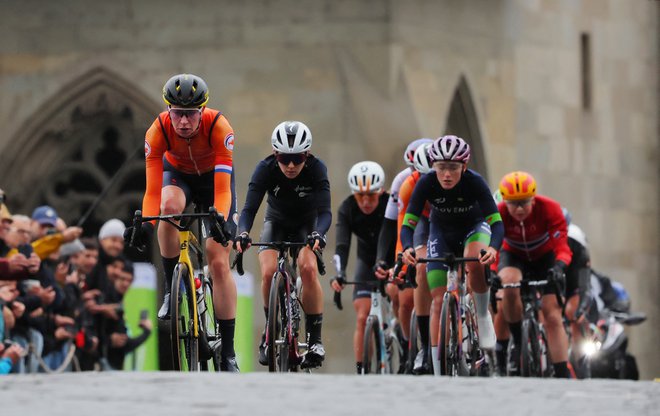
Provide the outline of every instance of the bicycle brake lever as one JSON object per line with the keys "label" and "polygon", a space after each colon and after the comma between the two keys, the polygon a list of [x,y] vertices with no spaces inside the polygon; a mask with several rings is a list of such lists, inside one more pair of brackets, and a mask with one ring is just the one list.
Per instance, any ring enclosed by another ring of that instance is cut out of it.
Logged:
{"label": "bicycle brake lever", "polygon": [[338,292],[335,291],[334,293],[333,300],[338,310],[343,310],[343,308],[341,298],[341,292],[342,291]]}
{"label": "bicycle brake lever", "polygon": [[318,250],[313,250],[314,255],[315,254],[317,261],[317,267],[320,275],[325,275],[326,273],[325,265],[320,253]]}
{"label": "bicycle brake lever", "polygon": [[244,276],[243,257],[243,253],[237,253],[235,257],[234,261],[231,268],[235,268],[237,272],[240,276]]}

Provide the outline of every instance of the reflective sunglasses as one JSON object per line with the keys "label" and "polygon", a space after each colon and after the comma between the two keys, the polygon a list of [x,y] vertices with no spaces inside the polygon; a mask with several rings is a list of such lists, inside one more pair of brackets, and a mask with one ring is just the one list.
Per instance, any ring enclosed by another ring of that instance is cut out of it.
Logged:
{"label": "reflective sunglasses", "polygon": [[452,172],[456,172],[462,169],[463,165],[462,163],[458,162],[448,162],[440,161],[442,162],[437,162],[434,164],[434,168],[439,171],[441,172],[445,172],[447,171]]}
{"label": "reflective sunglasses", "polygon": [[517,200],[505,200],[505,204],[516,207],[521,207],[523,208],[529,206],[532,202],[533,198],[527,198],[529,199]]}
{"label": "reflective sunglasses", "polygon": [[283,165],[287,166],[291,163],[298,165],[305,162],[307,158],[307,154],[305,153],[285,154],[287,153],[277,153],[275,157],[278,162],[283,164]]}
{"label": "reflective sunglasses", "polygon": [[169,108],[169,112],[172,119],[177,121],[181,119],[185,116],[188,120],[195,119],[201,116],[202,108]]}

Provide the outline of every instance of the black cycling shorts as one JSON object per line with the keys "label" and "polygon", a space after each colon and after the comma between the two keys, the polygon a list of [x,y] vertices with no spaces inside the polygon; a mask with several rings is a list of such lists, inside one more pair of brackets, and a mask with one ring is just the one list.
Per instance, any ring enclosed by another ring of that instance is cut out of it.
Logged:
{"label": "black cycling shorts", "polygon": [[[555,260],[554,252],[550,251],[537,260],[530,261],[505,250],[500,250],[498,268],[498,272],[507,267],[514,267],[522,271],[523,280],[530,280],[534,281],[547,279],[548,275],[548,270],[553,267]],[[554,286],[545,286],[542,291],[543,295],[554,294]]]}
{"label": "black cycling shorts", "polygon": [[[213,205],[215,193],[214,182],[214,171],[208,172],[201,175],[183,173],[177,170],[163,157],[163,182],[162,186],[176,186],[183,190],[186,198],[186,206],[192,203],[199,207],[201,212],[207,212],[209,207]],[[226,231],[230,233],[232,238],[235,236],[238,223],[237,201],[235,189],[235,179],[234,170],[232,170],[231,177],[231,204],[229,216],[226,220],[227,222]]]}

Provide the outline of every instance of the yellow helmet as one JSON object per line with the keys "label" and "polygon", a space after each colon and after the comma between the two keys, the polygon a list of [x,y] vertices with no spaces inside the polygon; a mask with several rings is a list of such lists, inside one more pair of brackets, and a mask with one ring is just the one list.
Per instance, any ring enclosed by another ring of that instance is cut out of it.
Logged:
{"label": "yellow helmet", "polygon": [[526,172],[520,171],[515,171],[505,175],[500,182],[499,187],[500,192],[504,200],[521,200],[531,198],[536,195],[536,187],[537,189],[536,181],[532,175]]}

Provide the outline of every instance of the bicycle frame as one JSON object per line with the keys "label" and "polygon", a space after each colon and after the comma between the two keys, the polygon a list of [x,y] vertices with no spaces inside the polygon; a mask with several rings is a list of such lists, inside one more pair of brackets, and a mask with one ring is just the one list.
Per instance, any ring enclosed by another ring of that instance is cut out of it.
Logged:
{"label": "bicycle frame", "polygon": [[398,321],[393,312],[393,308],[389,298],[381,293],[375,286],[371,293],[371,305],[369,315],[367,321],[372,320],[376,318],[380,328],[379,335],[381,358],[381,366],[380,370],[381,374],[392,374],[392,369],[390,365],[390,361],[388,355],[390,352],[387,348],[386,339],[391,339],[397,337],[394,330]]}

